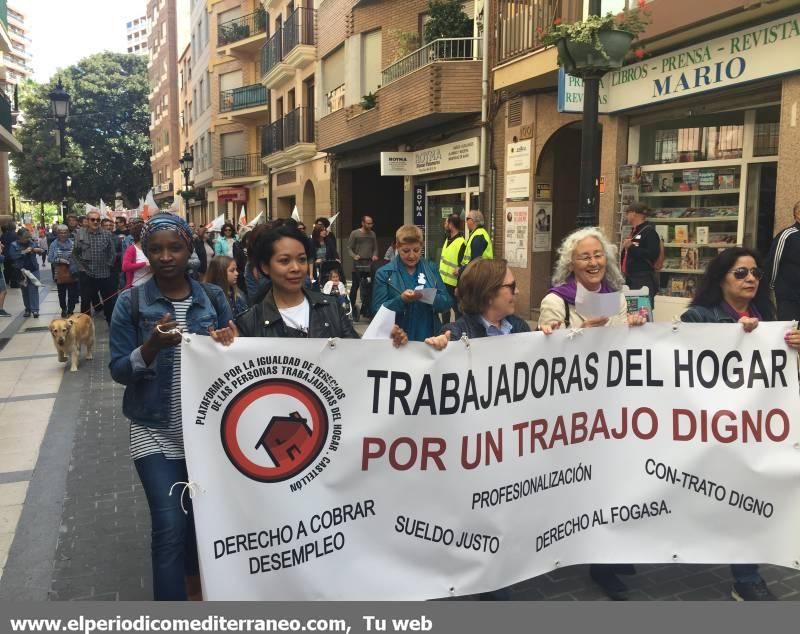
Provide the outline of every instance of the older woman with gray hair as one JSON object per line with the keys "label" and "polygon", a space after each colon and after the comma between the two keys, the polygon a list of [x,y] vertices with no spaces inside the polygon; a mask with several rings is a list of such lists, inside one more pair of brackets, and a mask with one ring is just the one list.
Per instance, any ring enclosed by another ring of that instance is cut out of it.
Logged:
{"label": "older woman with gray hair", "polygon": [[56,228],[56,238],[49,247],[48,257],[54,268],[54,276],[57,286],[61,317],[64,318],[72,314],[79,299],[79,291],[78,278],[79,270],[73,254],[74,245],[68,227],[60,223]]}
{"label": "older woman with gray hair", "polygon": [[[625,297],[620,295],[619,311],[612,317],[591,317],[580,314],[575,308],[578,284],[591,293],[608,293],[622,290],[624,279],[617,265],[617,250],[598,227],[590,227],[576,230],[564,239],[558,251],[558,259],[552,279],[553,286],[540,304],[539,327],[558,321],[567,327],[580,328],[627,325],[636,326],[646,323],[646,318],[638,314],[628,315]],[[618,574],[632,574],[636,571],[631,564],[592,564],[590,568],[590,576],[612,600],[623,600],[627,599],[627,586],[619,579]]]}
{"label": "older woman with gray hair", "polygon": [[558,250],[558,259],[552,279],[553,285],[549,292],[542,300],[540,307],[539,324],[543,325],[558,321],[568,327],[581,328],[620,325],[640,325],[646,320],[638,315],[627,315],[627,306],[624,296],[620,296],[619,312],[611,317],[590,317],[579,314],[575,307],[578,284],[588,291],[596,293],[608,293],[621,290],[624,284],[624,279],[617,265],[617,250],[598,227],[590,227],[576,230],[565,238]]}

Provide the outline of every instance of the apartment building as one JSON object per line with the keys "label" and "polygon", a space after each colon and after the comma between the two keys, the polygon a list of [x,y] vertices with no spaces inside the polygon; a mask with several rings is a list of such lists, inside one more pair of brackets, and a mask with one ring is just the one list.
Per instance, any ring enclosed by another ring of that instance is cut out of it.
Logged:
{"label": "apartment building", "polygon": [[32,75],[31,50],[31,40],[30,31],[26,16],[23,12],[9,4],[8,9],[8,36],[11,42],[11,50],[2,56],[6,82],[12,84],[18,84]]}
{"label": "apartment building", "polygon": [[[605,75],[600,95],[602,136],[598,190],[598,222],[617,243],[628,234],[621,214],[629,200],[642,200],[654,210],[653,221],[665,244],[665,261],[655,305],[656,320],[670,320],[683,311],[706,263],[721,247],[740,244],[765,253],[775,232],[791,223],[791,206],[800,199],[800,184],[795,175],[800,152],[800,128],[796,123],[800,88],[800,9],[796,0],[757,2],[741,0],[650,0],[651,23],[641,38],[648,55],[641,61],[632,58],[622,70]],[[497,168],[496,236],[503,236],[509,210],[526,212],[528,248],[514,272],[521,294],[516,306],[520,315],[535,317],[542,297],[547,291],[558,244],[576,225],[582,114],[582,83],[559,72],[555,49],[543,47],[536,27],[546,27],[555,16],[571,22],[586,14],[588,3],[577,0],[498,0],[493,85],[499,105],[493,118],[493,161]],[[548,232],[536,231],[534,213],[551,215]],[[625,0],[603,0],[603,10],[622,10]]]}
{"label": "apartment building", "polygon": [[[189,8],[189,39],[178,49],[182,51],[179,59],[180,139],[180,148],[189,150],[193,158],[193,169],[190,175],[192,196],[187,203],[187,217],[198,224],[205,224],[216,215],[216,200],[209,201],[208,193],[214,179],[214,169],[212,149],[212,127],[214,120],[214,111],[209,67],[215,42],[210,26],[211,17],[205,0],[191,0]],[[174,179],[184,186],[184,176],[179,168]]]}
{"label": "apartment building", "polygon": [[[5,90],[0,90],[0,216],[8,216],[10,212],[10,192],[8,152],[22,152],[22,146],[14,136],[12,128],[16,109],[16,105]],[[13,49],[13,43],[9,35],[9,25],[6,4],[4,0],[0,4],[0,53],[5,58]]]}
{"label": "apartment building", "polygon": [[260,52],[267,39],[268,19],[259,0],[208,0],[209,28],[213,41],[208,68],[210,80],[205,84],[210,93],[212,116],[208,149],[213,171],[213,179],[207,191],[207,206],[218,215],[224,213],[229,220],[238,221],[243,207],[249,221],[262,211],[266,212],[269,194],[265,167],[261,161],[261,131],[268,121],[269,102],[267,89],[260,83]]}
{"label": "apartment building", "polygon": [[131,54],[148,55],[148,41],[147,16],[141,16],[130,20],[126,21],[126,36],[125,49],[127,53]]}
{"label": "apartment building", "polygon": [[180,188],[174,177],[183,149],[180,145],[178,45],[180,41],[188,41],[189,0],[150,0],[147,6],[148,44],[149,54],[148,71],[151,89],[149,100],[151,117],[150,134],[152,149],[151,161],[154,195],[157,204],[170,204]]}
{"label": "apartment building", "polygon": [[318,150],[315,122],[317,117],[320,91],[317,80],[317,45],[320,29],[317,5],[322,4],[311,0],[299,1],[272,0],[264,3],[270,27],[270,35],[262,51],[261,64],[261,81],[270,93],[271,113],[269,124],[263,131],[262,151],[263,163],[270,172],[273,217],[288,217],[296,206],[302,219],[309,226],[317,216],[329,216],[331,212],[331,171],[326,155]]}
{"label": "apartment building", "polygon": [[[359,224],[362,215],[373,215],[381,249],[389,245],[399,224],[412,222],[424,230],[427,255],[435,259],[444,240],[443,218],[452,213],[461,213],[479,206],[480,182],[479,174],[482,59],[481,37],[454,37],[425,41],[428,0],[389,1],[324,0],[319,7],[319,22],[327,26],[319,32],[318,148],[330,154],[334,181],[334,210],[342,213],[339,231],[343,236]],[[482,4],[465,3],[466,17],[471,20]]]}

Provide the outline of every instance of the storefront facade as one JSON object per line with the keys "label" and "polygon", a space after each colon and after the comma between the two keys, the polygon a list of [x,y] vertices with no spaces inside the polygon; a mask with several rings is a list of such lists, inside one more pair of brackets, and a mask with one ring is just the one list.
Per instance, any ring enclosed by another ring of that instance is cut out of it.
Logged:
{"label": "storefront facade", "polygon": [[[797,114],[800,86],[800,14],[784,12],[780,15],[761,15],[728,31],[712,31],[707,37],[688,46],[674,46],[604,78],[600,99],[602,137],[598,219],[601,227],[616,244],[630,233],[624,221],[624,207],[636,199],[652,208],[652,222],[664,240],[665,258],[656,305],[656,319],[670,321],[684,310],[703,270],[719,249],[734,245],[750,246],[766,256],[774,233],[791,223],[791,207],[800,197],[800,182],[794,177],[800,142]],[[557,74],[558,90],[524,95],[506,103],[501,123],[505,142],[498,182],[503,190],[498,199],[498,222],[505,222],[510,210],[525,209],[528,213],[528,260],[517,275],[529,283],[523,305],[533,319],[546,291],[560,240],[575,227],[580,140],[582,85]],[[530,169],[510,151],[527,140],[531,143]],[[514,232],[502,232],[507,256]]]}

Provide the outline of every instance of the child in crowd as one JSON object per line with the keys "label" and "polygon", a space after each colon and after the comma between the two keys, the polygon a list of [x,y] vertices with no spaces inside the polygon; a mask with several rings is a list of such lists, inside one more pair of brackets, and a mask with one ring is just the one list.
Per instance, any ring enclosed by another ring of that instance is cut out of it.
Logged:
{"label": "child in crowd", "polygon": [[346,292],[345,286],[341,280],[341,275],[339,270],[334,269],[329,272],[328,280],[325,284],[322,290],[323,294],[332,296],[337,298],[338,303],[340,304],[347,315],[351,316],[351,307],[349,297]]}

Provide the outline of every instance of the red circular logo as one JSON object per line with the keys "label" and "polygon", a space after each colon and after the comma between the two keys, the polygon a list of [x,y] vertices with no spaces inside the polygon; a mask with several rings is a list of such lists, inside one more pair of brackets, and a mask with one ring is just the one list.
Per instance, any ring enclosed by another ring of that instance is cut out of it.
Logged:
{"label": "red circular logo", "polygon": [[222,417],[221,434],[222,445],[230,461],[244,475],[259,482],[278,482],[293,478],[311,465],[320,453],[327,439],[329,426],[327,414],[319,397],[308,388],[298,383],[281,379],[270,379],[254,384],[238,394],[226,409]]}

